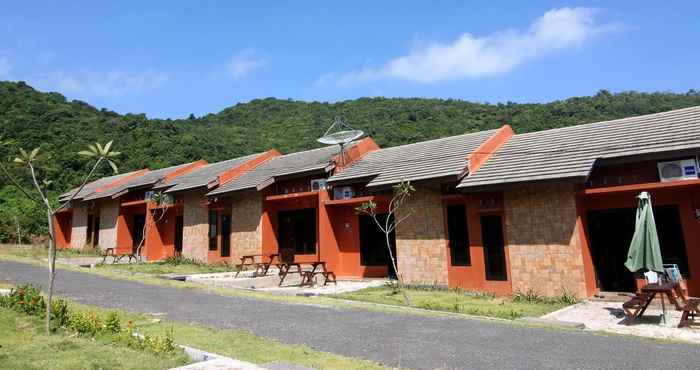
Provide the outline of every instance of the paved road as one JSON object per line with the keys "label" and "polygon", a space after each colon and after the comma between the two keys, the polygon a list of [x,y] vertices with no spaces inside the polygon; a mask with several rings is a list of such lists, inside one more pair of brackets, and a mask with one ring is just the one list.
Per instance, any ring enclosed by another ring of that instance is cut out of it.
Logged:
{"label": "paved road", "polygon": [[[423,369],[448,368],[656,368],[697,368],[700,363],[700,346],[684,344],[666,343],[620,336],[604,336],[581,331],[563,331],[535,328],[490,321],[432,317],[369,311],[359,309],[329,308],[216,295],[189,290],[141,284],[136,282],[110,279],[90,274],[61,270],[57,279],[57,291],[59,295],[82,303],[141,312],[164,312],[168,319],[199,323],[222,328],[246,329],[256,334],[292,344],[305,344],[319,350],[378,361],[387,365]],[[0,261],[0,280],[43,284],[46,278],[46,270],[40,267],[13,262]]]}

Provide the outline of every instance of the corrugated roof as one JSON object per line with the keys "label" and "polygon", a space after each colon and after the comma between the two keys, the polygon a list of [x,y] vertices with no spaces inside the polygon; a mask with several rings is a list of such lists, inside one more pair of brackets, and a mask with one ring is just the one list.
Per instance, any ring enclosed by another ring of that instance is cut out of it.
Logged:
{"label": "corrugated roof", "polygon": [[102,192],[92,194],[84,198],[84,200],[92,200],[111,197],[129,189],[133,189],[153,185],[162,180],[169,174],[182,169],[192,164],[193,162],[189,163],[178,165],[156,170],[146,172],[142,175],[138,176],[119,185]]}
{"label": "corrugated roof", "polygon": [[250,160],[260,156],[260,152],[242,157],[232,159],[205,165],[191,172],[175,178],[169,181],[154,187],[158,189],[170,188],[164,192],[171,193],[205,186],[211,182],[216,180],[220,174],[239,166]]}
{"label": "corrugated roof", "polygon": [[596,160],[687,149],[700,148],[700,106],[660,113],[521,134],[514,135],[474,173],[468,174],[457,187],[464,188],[552,179],[577,178],[584,180],[590,173]]}
{"label": "corrugated roof", "polygon": [[[134,171],[130,172],[101,178],[86,184],[80,192],[73,200],[79,200],[84,198],[90,195],[99,188],[103,187],[132,175],[133,174],[139,171]],[[64,193],[59,196],[59,200],[64,201],[70,198],[78,189],[77,187],[65,193]]]}
{"label": "corrugated roof", "polygon": [[367,185],[368,187],[394,184],[403,181],[415,181],[460,175],[469,165],[468,157],[470,153],[495,134],[497,130],[489,130],[479,132],[460,135],[381,149],[367,154],[361,159],[342,171],[331,177],[328,182],[347,182],[367,178],[371,178]]}
{"label": "corrugated roof", "polygon": [[277,177],[302,173],[322,170],[333,164],[332,160],[339,152],[339,146],[332,146],[323,148],[293,153],[275,157],[255,168],[228,182],[206,195],[216,195],[231,192],[249,189],[254,189],[261,184]]}

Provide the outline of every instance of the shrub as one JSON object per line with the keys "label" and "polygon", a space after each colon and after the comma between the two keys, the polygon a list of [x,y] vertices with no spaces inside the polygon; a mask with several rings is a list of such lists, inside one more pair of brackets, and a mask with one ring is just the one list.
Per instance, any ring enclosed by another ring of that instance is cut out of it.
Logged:
{"label": "shrub", "polygon": [[51,310],[52,318],[52,324],[56,327],[62,327],[67,326],[70,320],[70,315],[67,302],[64,300],[56,298],[57,299],[52,300],[52,306]]}
{"label": "shrub", "polygon": [[69,315],[69,320],[68,327],[73,330],[80,335],[87,335],[94,336],[98,333],[103,330],[104,327],[102,322],[97,315],[93,312],[76,312]]}
{"label": "shrub", "polygon": [[105,327],[107,331],[113,333],[113,334],[117,334],[121,332],[121,326],[119,317],[117,312],[113,311],[109,312],[106,319],[105,320]]}
{"label": "shrub", "polygon": [[10,291],[9,295],[3,298],[2,303],[3,306],[28,315],[42,315],[45,311],[45,302],[40,290],[32,284],[24,284]]}
{"label": "shrub", "polygon": [[545,301],[544,297],[535,291],[530,289],[525,292],[518,290],[513,294],[512,299],[513,303],[514,302],[541,303]]}

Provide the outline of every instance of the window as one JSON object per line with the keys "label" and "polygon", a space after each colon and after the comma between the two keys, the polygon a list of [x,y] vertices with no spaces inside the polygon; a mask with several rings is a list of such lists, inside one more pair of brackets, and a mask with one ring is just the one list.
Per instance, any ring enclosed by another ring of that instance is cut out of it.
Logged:
{"label": "window", "polygon": [[230,257],[230,249],[231,227],[231,214],[221,214],[221,239],[222,237],[221,246],[221,257]]}
{"label": "window", "polygon": [[470,256],[468,228],[466,214],[466,206],[463,204],[452,204],[446,206],[448,239],[450,250],[452,266],[471,266]]}
{"label": "window", "polygon": [[213,251],[217,250],[217,227],[218,219],[216,211],[210,211],[209,214],[209,250]]}
{"label": "window", "polygon": [[506,263],[505,258],[504,241],[501,215],[485,215],[480,218],[482,237],[485,258],[486,280],[498,280],[503,281],[507,280]]}
{"label": "window", "polygon": [[[387,266],[391,265],[390,258],[387,248],[385,235],[380,229],[370,215],[359,215],[359,222],[360,248],[361,266]],[[395,257],[395,232],[390,233],[390,242],[393,252]],[[380,223],[385,224],[387,215],[385,213],[377,216]]]}

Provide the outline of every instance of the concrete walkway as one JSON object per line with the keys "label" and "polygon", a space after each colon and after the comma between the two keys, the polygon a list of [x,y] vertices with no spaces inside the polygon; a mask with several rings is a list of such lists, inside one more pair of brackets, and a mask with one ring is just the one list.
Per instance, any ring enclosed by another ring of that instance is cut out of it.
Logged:
{"label": "concrete walkway", "polygon": [[[167,319],[194,322],[221,328],[243,329],[290,344],[305,344],[319,350],[377,361],[387,365],[420,369],[499,368],[696,368],[700,360],[700,347],[692,344],[662,342],[623,336],[599,335],[584,331],[567,331],[530,327],[502,322],[376,312],[359,309],[331,308],[216,295],[197,291],[142,284],[130,281],[115,280],[85,273],[61,270],[57,279],[58,295],[84,303],[147,313],[164,312]],[[42,267],[0,260],[0,281],[45,283],[47,272]]]}

